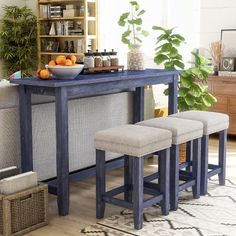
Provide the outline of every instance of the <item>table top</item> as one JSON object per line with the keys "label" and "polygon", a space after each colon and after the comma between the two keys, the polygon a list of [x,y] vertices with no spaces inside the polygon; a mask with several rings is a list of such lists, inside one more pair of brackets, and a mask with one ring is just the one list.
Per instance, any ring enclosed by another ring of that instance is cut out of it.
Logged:
{"label": "table top", "polygon": [[89,74],[82,74],[78,75],[75,79],[67,80],[52,79],[48,80],[43,80],[36,78],[38,77],[25,78],[12,80],[9,82],[16,84],[30,86],[39,86],[57,88],[55,87],[75,86],[89,84],[95,84],[107,82],[112,82],[126,80],[132,80],[145,78],[149,78],[168,77],[175,75],[179,75],[181,72],[177,70],[172,70],[152,69],[145,69],[147,70],[139,71],[127,71],[107,73]]}

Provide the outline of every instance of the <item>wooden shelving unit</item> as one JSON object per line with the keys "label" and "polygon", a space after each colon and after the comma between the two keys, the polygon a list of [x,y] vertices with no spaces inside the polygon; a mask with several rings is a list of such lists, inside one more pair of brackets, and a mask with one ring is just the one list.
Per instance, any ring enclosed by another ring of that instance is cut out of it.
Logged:
{"label": "wooden shelving unit", "polygon": [[[41,65],[46,63],[50,60],[54,58],[58,55],[65,55],[72,54],[77,56],[78,60],[82,60],[85,51],[90,50],[95,51],[98,47],[98,0],[37,0],[37,31],[38,53],[39,64]],[[51,13],[50,6],[59,6],[65,10],[68,5],[73,5],[73,8],[76,9],[75,14],[71,13],[71,17],[68,13],[64,16],[62,9],[62,14],[57,17],[53,17],[49,14]],[[70,52],[72,51],[65,52],[66,47],[65,46],[67,41],[70,47],[72,40],[74,47],[74,52]],[[49,33],[53,24],[56,32],[53,35]],[[57,24],[62,25],[62,32],[57,31]],[[80,28],[82,29],[82,33],[73,32],[73,30]],[[69,24],[69,29],[65,30],[66,24]]]}

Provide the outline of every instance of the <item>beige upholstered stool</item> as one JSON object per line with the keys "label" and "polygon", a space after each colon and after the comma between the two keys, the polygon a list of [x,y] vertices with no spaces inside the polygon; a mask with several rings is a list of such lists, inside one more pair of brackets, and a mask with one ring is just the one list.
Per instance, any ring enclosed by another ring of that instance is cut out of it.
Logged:
{"label": "beige upholstered stool", "polygon": [[[169,117],[159,118],[143,121],[136,124],[138,125],[151,127],[158,128],[162,128],[168,130],[172,132],[172,142],[170,162],[170,198],[171,210],[177,210],[178,206],[178,198],[179,192],[189,187],[193,187],[193,198],[200,198],[200,139],[203,133],[203,125],[201,122],[182,119],[173,118]],[[179,144],[185,143],[187,142],[193,142],[193,165],[192,172],[180,171],[179,164]],[[179,180],[185,181],[183,184],[179,184]]]}
{"label": "beige upholstered stool", "polygon": [[[202,145],[201,158],[201,195],[205,195],[207,192],[208,179],[218,173],[220,186],[225,184],[226,157],[227,130],[229,126],[229,116],[225,114],[221,113],[204,111],[187,111],[185,112],[177,113],[170,116],[172,117],[191,120],[198,121],[202,122],[204,126],[203,134],[204,133],[201,141]],[[208,164],[208,145],[209,135],[215,133],[219,133],[219,148],[218,165]]]}
{"label": "beige upholstered stool", "polygon": [[[143,209],[157,202],[161,201],[162,213],[166,216],[169,212],[169,149],[171,145],[172,135],[170,131],[161,129],[154,129],[149,127],[145,127],[133,125],[125,125],[113,128],[106,130],[100,131],[95,134],[96,160],[96,202],[97,218],[101,218],[104,216],[105,204],[106,202],[111,203],[134,210],[134,225],[135,229],[140,229],[143,225]],[[122,186],[106,192],[105,187],[105,151],[109,151],[126,155],[125,156],[124,185]],[[160,175],[160,181],[159,185],[150,182],[148,186],[144,186],[143,169],[143,163],[145,155],[157,152],[159,150],[161,154]],[[113,196],[124,192],[124,201]],[[144,201],[143,197],[144,193],[153,196]]]}

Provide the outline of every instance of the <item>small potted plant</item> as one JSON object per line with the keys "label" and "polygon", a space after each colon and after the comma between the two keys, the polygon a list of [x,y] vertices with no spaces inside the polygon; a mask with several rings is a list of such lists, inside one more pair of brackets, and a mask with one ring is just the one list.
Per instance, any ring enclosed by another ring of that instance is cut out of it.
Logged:
{"label": "small potted plant", "polygon": [[123,43],[128,45],[129,49],[129,51],[127,57],[127,69],[130,70],[143,70],[145,69],[144,62],[144,55],[140,50],[141,45],[143,36],[146,37],[150,34],[149,33],[148,31],[142,29],[142,22],[143,24],[142,16],[145,12],[145,10],[141,9],[137,1],[130,1],[130,12],[126,12],[121,15],[119,19],[118,24],[123,27],[126,27],[126,30],[122,35],[121,39]]}

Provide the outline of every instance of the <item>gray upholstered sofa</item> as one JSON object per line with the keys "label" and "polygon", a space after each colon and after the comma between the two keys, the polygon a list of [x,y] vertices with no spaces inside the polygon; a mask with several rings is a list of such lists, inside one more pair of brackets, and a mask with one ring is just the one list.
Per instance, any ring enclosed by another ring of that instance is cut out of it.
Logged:
{"label": "gray upholstered sofa", "polygon": [[[133,99],[132,92],[124,92],[114,94],[92,97],[69,100],[69,144],[70,166],[70,171],[80,169],[91,166],[95,164],[95,158],[93,138],[96,131],[114,126],[132,122],[132,115]],[[33,145],[34,170],[38,172],[39,179],[43,180],[56,176],[56,162],[55,155],[56,151],[55,134],[55,111],[53,97],[37,96],[33,94],[32,101]],[[20,166],[20,139],[19,116],[19,110],[18,106],[19,102],[18,91],[18,87],[7,82],[0,82],[0,168],[15,165]],[[148,106],[146,106],[147,116],[151,117],[150,112],[153,108],[153,99],[147,98],[146,102]],[[108,158],[115,158],[116,154],[110,154]]]}

